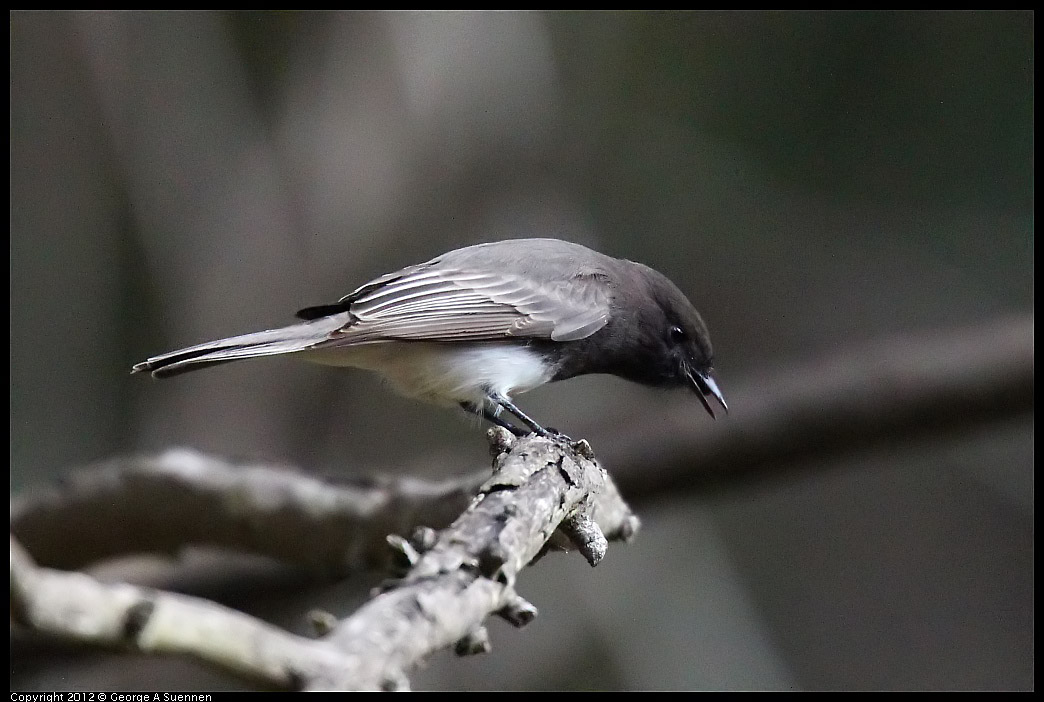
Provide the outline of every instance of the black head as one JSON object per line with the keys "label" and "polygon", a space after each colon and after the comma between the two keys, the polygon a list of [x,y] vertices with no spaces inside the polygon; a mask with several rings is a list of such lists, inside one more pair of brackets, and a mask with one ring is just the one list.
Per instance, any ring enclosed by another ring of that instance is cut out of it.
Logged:
{"label": "black head", "polygon": [[637,274],[633,278],[636,296],[641,304],[627,306],[632,307],[634,330],[630,346],[634,361],[629,370],[631,379],[647,384],[668,387],[689,387],[695,392],[710,415],[715,417],[709,398],[713,397],[728,412],[728,407],[712,375],[713,352],[707,327],[687,297],[667,278],[655,270],[641,264],[634,264]]}

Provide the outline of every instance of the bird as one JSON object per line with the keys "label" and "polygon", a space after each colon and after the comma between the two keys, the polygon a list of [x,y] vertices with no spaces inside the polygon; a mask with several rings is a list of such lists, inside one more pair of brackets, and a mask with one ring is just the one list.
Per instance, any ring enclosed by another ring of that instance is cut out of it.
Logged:
{"label": "bird", "polygon": [[313,363],[377,371],[406,397],[446,406],[457,406],[519,436],[565,437],[559,431],[546,428],[516,406],[512,397],[548,383],[587,374],[609,374],[648,386],[692,389],[713,419],[712,398],[728,413],[728,405],[713,376],[713,351],[707,326],[685,294],[663,274],[643,264],[607,255],[575,243],[547,238],[505,240],[468,246],[375,278],[333,303],[300,309],[293,325],[211,341],[152,357],[133,366],[132,373],[150,372],[153,377],[162,378],[243,359],[290,354]]}

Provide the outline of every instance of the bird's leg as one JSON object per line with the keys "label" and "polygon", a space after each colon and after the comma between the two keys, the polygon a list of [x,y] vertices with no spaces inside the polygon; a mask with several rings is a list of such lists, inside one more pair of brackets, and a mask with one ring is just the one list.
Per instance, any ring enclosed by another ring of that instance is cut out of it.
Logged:
{"label": "bird's leg", "polygon": [[543,427],[517,407],[506,397],[500,394],[490,393],[489,398],[490,402],[508,411],[520,420],[535,433],[545,438],[562,439],[568,441],[572,441],[569,437],[561,433],[554,430],[548,430]]}
{"label": "bird's leg", "polygon": [[527,432],[511,424],[500,417],[489,407],[485,405],[480,406],[475,403],[467,402],[461,402],[460,405],[466,412],[480,416],[492,423],[507,430],[517,437],[525,436]]}

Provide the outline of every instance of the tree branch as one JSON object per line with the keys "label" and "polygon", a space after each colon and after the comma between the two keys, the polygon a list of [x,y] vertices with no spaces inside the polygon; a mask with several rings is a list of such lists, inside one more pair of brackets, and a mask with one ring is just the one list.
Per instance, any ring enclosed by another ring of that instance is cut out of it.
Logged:
{"label": "tree branch", "polygon": [[40,564],[72,570],[114,555],[147,552],[173,553],[189,544],[219,546],[261,554],[337,576],[353,569],[385,565],[389,555],[385,539],[389,533],[409,533],[416,525],[445,526],[464,509],[488,474],[488,470],[453,480],[435,483],[406,478],[392,478],[351,485],[310,477],[289,469],[232,463],[185,449],[172,449],[159,455],[117,458],[71,472],[63,483],[11,500],[11,530]]}
{"label": "tree branch", "polygon": [[[485,638],[481,625],[490,614],[499,612],[518,626],[535,617],[535,609],[516,594],[513,587],[519,571],[538,554],[564,520],[578,514],[588,521],[598,521],[610,539],[632,536],[638,521],[616,494],[608,475],[597,464],[561,443],[530,436],[496,459],[494,475],[485,483],[472,505],[418,558],[402,581],[337,626],[325,639],[350,655],[351,667],[334,677],[312,681],[307,689],[398,689],[407,671],[432,652],[459,643],[466,650]],[[597,512],[589,496],[600,495]]]}
{"label": "tree branch", "polygon": [[247,615],[203,599],[125,584],[104,584],[86,574],[39,568],[12,536],[11,543],[11,606],[12,620],[34,632],[72,642],[151,654],[186,655],[255,684],[289,690],[300,686],[302,677],[316,677],[320,668],[337,668],[343,662],[334,652],[316,642],[289,633]]}
{"label": "tree branch", "polygon": [[[295,636],[248,616],[201,599],[123,584],[105,585],[84,574],[62,572],[38,567],[12,536],[11,545],[11,598],[13,619],[36,632],[93,645],[190,656],[254,682],[285,689],[406,689],[406,673],[436,650],[455,645],[460,654],[489,650],[483,623],[490,614],[497,613],[519,626],[531,620],[537,611],[513,590],[517,573],[539,554],[563,521],[584,523],[586,540],[631,537],[639,524],[603,470],[586,455],[590,450],[534,436],[514,442],[503,430],[491,430],[495,445],[507,449],[495,459],[493,476],[487,479],[464,513],[445,531],[419,530],[412,540],[390,540],[408,566],[405,575],[344,621],[329,625],[330,631],[317,641]],[[584,554],[594,566],[602,555],[587,550]]]}

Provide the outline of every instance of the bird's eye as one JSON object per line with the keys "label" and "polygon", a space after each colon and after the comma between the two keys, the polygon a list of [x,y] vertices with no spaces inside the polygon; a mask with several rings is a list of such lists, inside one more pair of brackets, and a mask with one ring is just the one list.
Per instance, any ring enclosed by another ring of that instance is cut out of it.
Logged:
{"label": "bird's eye", "polygon": [[684,330],[678,326],[670,326],[669,333],[672,342],[677,343],[681,343],[685,341],[687,337]]}

